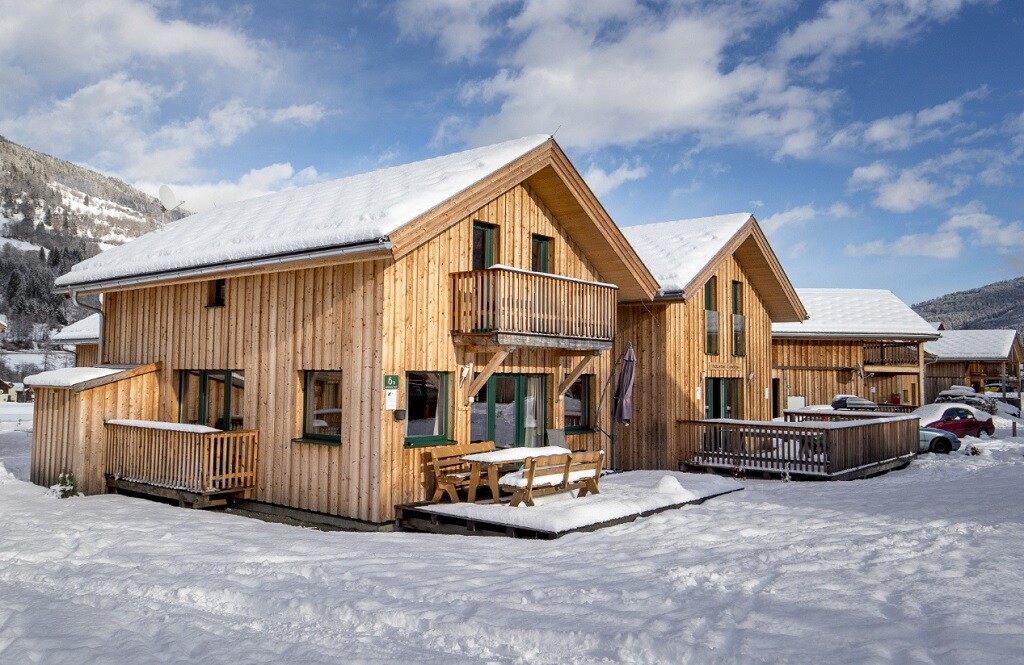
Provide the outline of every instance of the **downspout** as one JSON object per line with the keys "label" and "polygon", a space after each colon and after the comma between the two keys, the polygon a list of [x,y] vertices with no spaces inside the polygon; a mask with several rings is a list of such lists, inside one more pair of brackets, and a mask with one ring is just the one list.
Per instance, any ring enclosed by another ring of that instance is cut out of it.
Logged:
{"label": "downspout", "polygon": [[103,365],[104,315],[102,305],[102,294],[99,295],[101,306],[99,308],[83,303],[78,302],[77,291],[73,290],[69,292],[71,300],[75,306],[94,311],[99,314],[100,319],[99,326],[99,330],[97,356],[97,365]]}

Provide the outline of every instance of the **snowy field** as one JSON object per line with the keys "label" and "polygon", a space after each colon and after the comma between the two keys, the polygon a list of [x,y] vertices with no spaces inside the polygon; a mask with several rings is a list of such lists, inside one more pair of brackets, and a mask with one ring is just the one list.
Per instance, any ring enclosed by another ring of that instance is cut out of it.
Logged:
{"label": "snowy field", "polygon": [[1024,654],[1024,439],[967,439],[982,455],[921,456],[909,469],[869,480],[827,484],[744,480],[744,491],[597,532],[573,534],[548,542],[417,534],[326,533],[115,496],[58,500],[26,482],[28,436],[22,404],[0,406],[0,526],[0,663],[337,663],[342,662],[493,663],[1015,663]]}

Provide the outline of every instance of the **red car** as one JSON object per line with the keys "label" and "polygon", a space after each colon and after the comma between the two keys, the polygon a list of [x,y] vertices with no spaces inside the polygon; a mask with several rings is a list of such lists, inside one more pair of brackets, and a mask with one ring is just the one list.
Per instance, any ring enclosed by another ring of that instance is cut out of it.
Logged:
{"label": "red car", "polygon": [[959,439],[968,436],[980,437],[981,433],[985,433],[990,436],[994,435],[995,429],[991,415],[968,405],[956,403],[937,403],[922,406],[911,413],[920,417],[920,426],[939,429],[954,433]]}

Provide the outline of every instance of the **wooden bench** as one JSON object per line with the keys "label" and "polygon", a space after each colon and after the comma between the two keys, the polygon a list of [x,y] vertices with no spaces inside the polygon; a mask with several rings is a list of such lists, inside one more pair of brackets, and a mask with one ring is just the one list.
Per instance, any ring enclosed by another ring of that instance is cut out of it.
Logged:
{"label": "wooden bench", "polygon": [[435,485],[435,490],[431,501],[437,503],[447,493],[453,503],[459,502],[458,489],[469,487],[471,474],[469,464],[462,460],[463,456],[474,453],[487,452],[495,450],[494,441],[482,442],[439,447],[432,449],[430,453]]}
{"label": "wooden bench", "polygon": [[572,490],[579,490],[578,497],[582,497],[589,493],[599,494],[598,484],[603,466],[604,451],[575,452],[570,455],[554,455],[537,457],[528,459],[523,469],[514,473],[507,474],[498,481],[501,488],[512,492],[510,506],[517,506],[521,503],[534,506],[534,497]]}

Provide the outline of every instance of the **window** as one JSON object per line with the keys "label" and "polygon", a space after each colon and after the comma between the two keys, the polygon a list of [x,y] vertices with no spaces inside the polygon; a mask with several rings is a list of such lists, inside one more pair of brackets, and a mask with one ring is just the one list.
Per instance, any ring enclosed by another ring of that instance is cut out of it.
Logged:
{"label": "window", "polygon": [[732,354],[735,356],[741,356],[745,355],[745,317],[743,311],[743,283],[734,280],[731,285],[732,299],[732,327],[733,331],[732,348]]}
{"label": "window", "polygon": [[496,262],[495,239],[496,226],[480,222],[474,222],[473,227],[472,270],[483,270],[491,267]]}
{"label": "window", "polygon": [[304,385],[304,406],[302,439],[317,441],[341,443],[342,402],[342,371],[306,371]]}
{"label": "window", "polygon": [[226,431],[244,429],[245,425],[243,412],[245,383],[244,372],[240,370],[185,370],[180,372],[179,389],[179,422],[204,425]]}
{"label": "window", "polygon": [[544,430],[547,426],[546,391],[549,375],[507,374],[493,374],[475,396],[471,409],[471,441],[494,441],[497,448],[520,446],[535,447],[543,444]]}
{"label": "window", "polygon": [[593,375],[585,375],[580,376],[569,388],[564,395],[564,407],[565,413],[564,428],[567,433],[591,430],[592,385]]}
{"label": "window", "polygon": [[705,307],[705,353],[708,355],[718,355],[719,351],[719,318],[717,298],[717,277],[712,276],[705,285],[704,291]]}
{"label": "window", "polygon": [[538,235],[532,235],[532,259],[531,268],[533,272],[539,272],[548,273],[552,272],[551,259],[551,249],[552,239],[550,238]]}
{"label": "window", "polygon": [[448,410],[447,398],[448,382],[447,374],[435,372],[408,372],[406,376],[407,414],[405,442],[407,446],[432,445],[448,442],[447,430]]}
{"label": "window", "polygon": [[226,279],[218,279],[208,282],[208,292],[207,307],[222,307],[225,305],[226,289]]}

